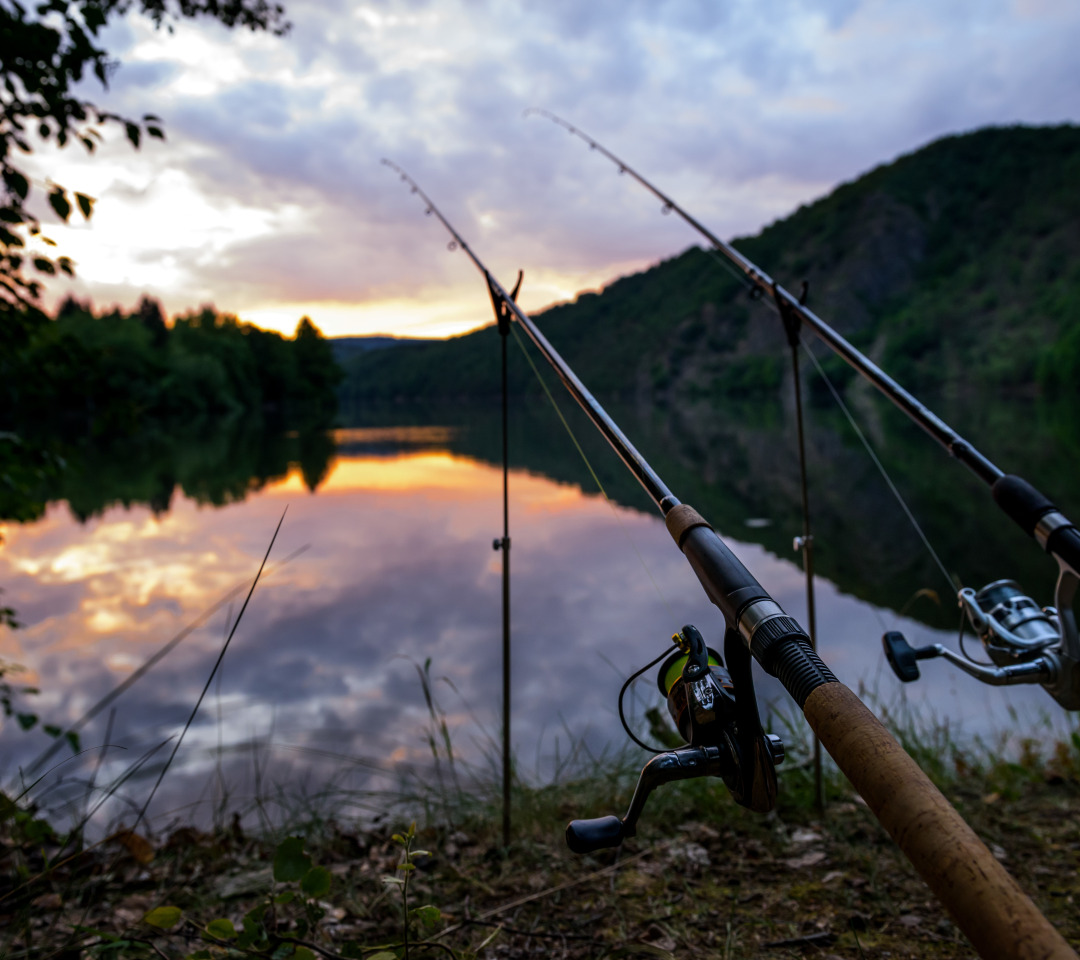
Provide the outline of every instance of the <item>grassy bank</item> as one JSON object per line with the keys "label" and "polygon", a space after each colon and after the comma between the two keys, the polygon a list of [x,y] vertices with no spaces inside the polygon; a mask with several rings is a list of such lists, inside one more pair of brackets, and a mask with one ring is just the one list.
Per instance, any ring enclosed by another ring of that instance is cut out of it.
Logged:
{"label": "grassy bank", "polygon": [[[839,773],[826,769],[827,809],[815,811],[804,745],[796,744],[782,772],[779,807],[764,817],[735,806],[718,780],[664,786],[652,796],[638,835],[619,850],[578,858],[567,850],[561,836],[567,819],[626,810],[640,758],[617,759],[542,787],[516,785],[512,844],[503,849],[496,785],[459,768],[460,787],[440,791],[415,782],[400,794],[382,798],[382,813],[365,827],[336,820],[333,805],[317,805],[256,831],[242,827],[241,811],[208,832],[182,826],[136,835],[118,829],[96,847],[62,851],[60,837],[8,804],[3,826],[2,955],[13,957],[362,957],[392,958],[410,956],[525,956],[866,957],[969,957],[971,949]],[[897,716],[891,724],[908,748],[1066,938],[1080,946],[1080,734],[1021,742],[1008,760],[992,744],[953,745],[947,731]],[[420,815],[416,837],[408,836],[409,819]]]}

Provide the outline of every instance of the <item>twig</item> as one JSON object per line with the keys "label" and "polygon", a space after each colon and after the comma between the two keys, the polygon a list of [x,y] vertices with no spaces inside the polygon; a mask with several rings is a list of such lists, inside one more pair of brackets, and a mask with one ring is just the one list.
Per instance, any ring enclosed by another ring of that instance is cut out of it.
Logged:
{"label": "twig", "polygon": [[577,935],[562,933],[548,933],[525,930],[519,928],[507,926],[499,922],[474,919],[468,919],[462,922],[463,924],[486,926],[494,926],[510,934],[548,939],[584,941],[596,944],[606,945],[605,941],[586,935]]}
{"label": "twig", "polygon": [[460,929],[468,923],[486,919],[513,908],[524,904],[601,877],[641,858],[659,848],[649,848],[592,873],[517,899],[482,913],[470,920],[453,925],[440,932],[436,937],[441,937]]}

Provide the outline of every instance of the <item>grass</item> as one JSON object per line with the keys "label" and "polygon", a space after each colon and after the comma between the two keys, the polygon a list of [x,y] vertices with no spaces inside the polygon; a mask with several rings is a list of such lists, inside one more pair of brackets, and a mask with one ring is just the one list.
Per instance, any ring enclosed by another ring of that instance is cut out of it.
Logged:
{"label": "grass", "polygon": [[[419,669],[429,700],[431,764],[427,776],[407,775],[391,794],[358,794],[331,783],[309,794],[265,785],[256,798],[217,797],[215,825],[204,832],[188,825],[139,835],[117,828],[99,845],[73,848],[24,806],[5,804],[2,821],[6,883],[0,891],[0,954],[11,957],[298,957],[404,958],[407,934],[410,956],[614,956],[789,957],[811,949],[849,956],[967,957],[971,950],[840,774],[826,764],[826,812],[816,814],[803,721],[792,715],[782,725],[789,758],[781,768],[778,809],[763,818],[735,805],[717,779],[666,785],[652,795],[637,836],[620,849],[577,858],[564,847],[562,831],[567,819],[625,812],[641,758],[628,753],[567,761],[547,784],[514,783],[512,844],[502,847],[499,781],[489,759],[473,767],[456,755],[426,668]],[[956,743],[947,727],[899,708],[878,707],[893,730],[1067,938],[1080,944],[1080,729],[1056,739]],[[347,806],[369,811],[363,820],[340,815]],[[254,828],[242,824],[251,811],[259,811]]]}
{"label": "grass", "polygon": [[[54,781],[45,779],[0,796],[0,955],[14,958],[123,957],[407,960],[408,956],[617,956],[786,957],[824,949],[848,956],[967,957],[971,950],[840,773],[825,762],[825,812],[816,812],[808,730],[797,712],[776,717],[787,747],[776,810],[762,817],[734,804],[720,780],[702,779],[664,786],[652,794],[636,836],[619,848],[577,858],[561,839],[568,819],[626,812],[643,758],[636,750],[593,755],[580,742],[559,759],[549,780],[530,783],[517,776],[512,795],[513,842],[503,846],[498,743],[488,735],[478,763],[467,763],[456,751],[428,662],[415,667],[428,710],[428,766],[399,770],[395,788],[378,792],[352,789],[344,773],[312,789],[267,778],[272,739],[251,745],[254,791],[245,797],[230,788],[219,763],[202,800],[212,826],[155,826],[142,820],[149,802],[136,795],[138,771],[162,760],[168,742],[157,745],[110,782],[100,782],[102,763],[57,804],[50,797]],[[1080,726],[1057,734],[1049,716],[1041,738],[958,741],[949,726],[900,704],[875,703],[876,711],[1065,936],[1080,945]],[[90,844],[84,829],[103,802],[121,799],[121,814]],[[369,758],[336,757],[339,769],[357,765],[393,770]],[[18,720],[16,688],[4,687],[4,712]],[[57,813],[66,810],[72,823],[66,835],[57,831]]]}

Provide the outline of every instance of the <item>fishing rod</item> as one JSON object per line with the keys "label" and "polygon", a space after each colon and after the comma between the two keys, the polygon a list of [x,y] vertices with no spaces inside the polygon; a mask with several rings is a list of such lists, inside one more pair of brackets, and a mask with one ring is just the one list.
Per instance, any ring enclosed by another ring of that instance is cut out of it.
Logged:
{"label": "fishing rod", "polygon": [[678,646],[662,667],[658,684],[688,746],[660,753],[644,765],[627,816],[573,821],[567,828],[567,842],[576,853],[616,846],[634,833],[650,792],[665,783],[704,776],[720,776],[737,802],[758,812],[772,809],[776,794],[775,766],[784,756],[781,742],[762,731],[753,688],[751,657],[783,684],[839,767],[983,958],[1077,958],[1075,953],[881,722],[829,669],[812,648],[798,621],[786,614],[696,509],[679,501],[564,360],[414,180],[394,162],[383,160],[425,202],[427,214],[436,216],[452,237],[449,248],[463,250],[484,277],[497,319],[517,323],[661,511],[668,530],[723,619],[726,666],[696,628],[688,624],[672,638]]}
{"label": "fishing rod", "polygon": [[1080,581],[1080,531],[1048,498],[1020,476],[1005,473],[804,304],[804,296],[795,297],[742,254],[714,234],[665,193],[586,133],[550,111],[534,108],[524,113],[541,115],[590,145],[663,203],[663,213],[675,212],[735,268],[756,299],[769,299],[788,329],[806,327],[991,489],[992,497],[999,507],[1046,551],[1059,565],[1053,605],[1042,609],[1013,580],[999,579],[977,591],[966,587],[958,592],[958,602],[993,663],[986,665],[938,644],[912,648],[901,633],[892,631],[883,634],[883,648],[890,667],[903,683],[920,679],[918,661],[940,656],[982,682],[993,685],[1040,684],[1066,710],[1080,710],[1080,640],[1073,604]]}

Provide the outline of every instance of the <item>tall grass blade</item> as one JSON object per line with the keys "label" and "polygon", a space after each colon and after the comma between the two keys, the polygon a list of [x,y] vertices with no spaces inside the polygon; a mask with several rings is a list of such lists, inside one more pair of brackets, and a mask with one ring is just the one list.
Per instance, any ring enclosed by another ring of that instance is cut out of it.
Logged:
{"label": "tall grass blade", "polygon": [[[157,652],[105,696],[91,707],[45,750],[29,767],[27,773],[32,774],[51,758],[72,735],[77,735],[80,730],[140,679],[183,640],[202,625],[224,606],[229,603],[244,590],[245,584],[240,583],[203,612],[180,631]],[[283,567],[309,549],[310,545],[305,544],[272,567],[267,576]]]}
{"label": "tall grass blade", "polygon": [[171,753],[141,809],[135,822],[130,829],[134,831],[143,820],[151,802],[169,769],[182,743],[221,664],[265,568],[268,558],[284,520],[287,510],[286,506],[279,520],[261,563],[238,615],[222,647],[212,670],[177,740]]}

